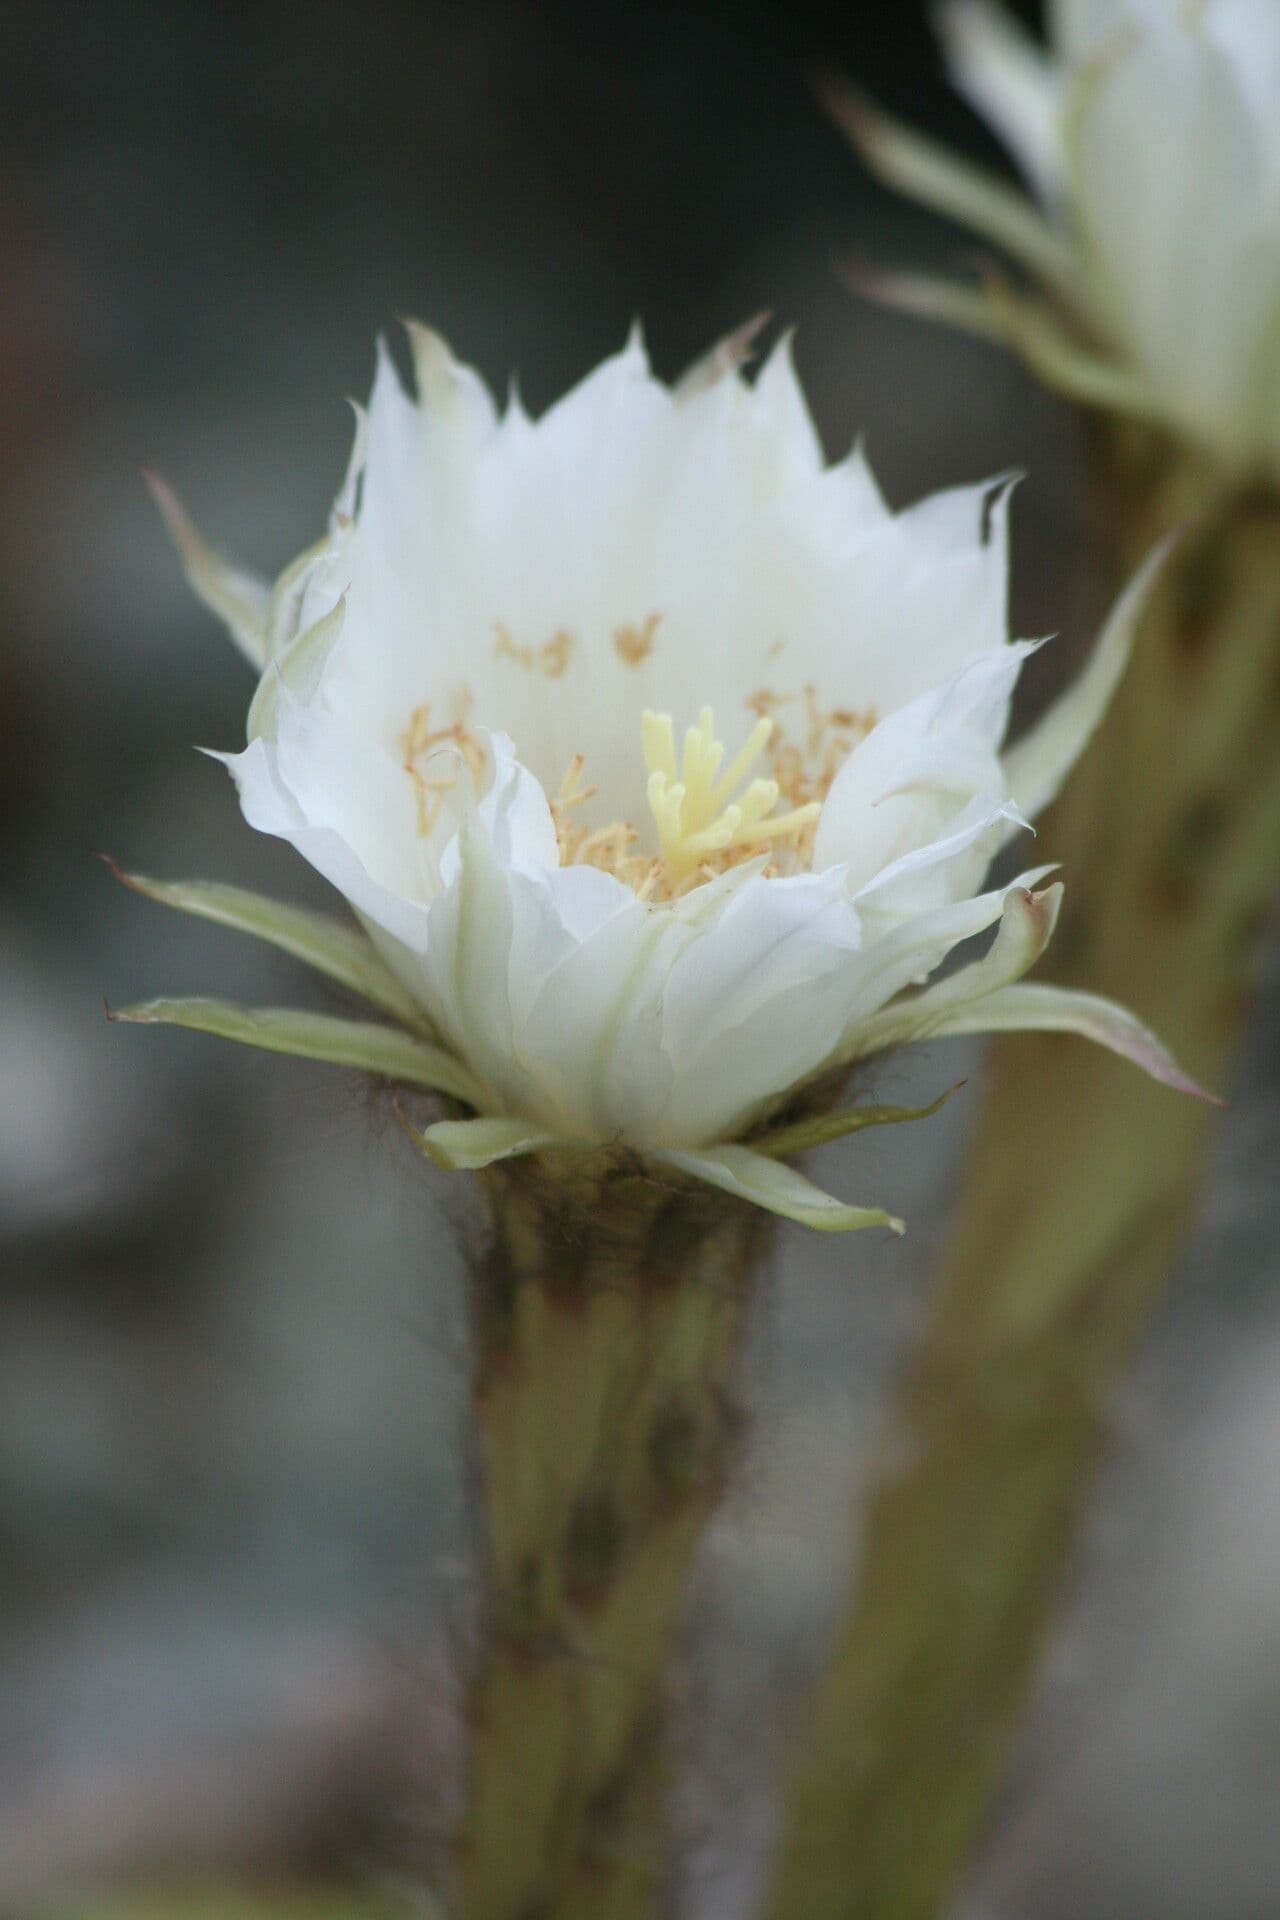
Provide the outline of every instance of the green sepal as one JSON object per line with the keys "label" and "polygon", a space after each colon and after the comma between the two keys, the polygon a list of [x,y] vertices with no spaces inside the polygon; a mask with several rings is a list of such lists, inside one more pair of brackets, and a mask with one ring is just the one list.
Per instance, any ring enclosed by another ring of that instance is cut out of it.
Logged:
{"label": "green sepal", "polygon": [[282,903],[235,886],[205,881],[165,882],[126,871],[105,855],[103,859],[118,880],[141,895],[175,909],[252,936],[282,950],[409,1026],[425,1029],[428,1020],[384,964],[366,935],[321,913]]}
{"label": "green sepal", "polygon": [[1018,810],[1032,820],[1053,800],[1103,718],[1129,662],[1137,627],[1150,601],[1152,590],[1182,532],[1179,528],[1165,537],[1150,553],[1114,603],[1085,666],[1063,692],[1003,755],[1007,789]]}
{"label": "green sepal", "polygon": [[265,1050],[353,1068],[447,1095],[473,1105],[483,1105],[484,1097],[478,1082],[457,1060],[440,1048],[393,1027],[286,1008],[249,1008],[209,998],[152,1000],[118,1011],[108,1010],[108,1018],[129,1023],[174,1025],[206,1033]]}
{"label": "green sepal", "polygon": [[858,259],[845,262],[840,277],[854,294],[905,314],[956,329],[990,343],[1006,346],[1011,343],[1007,316],[985,286],[926,272],[885,268]]}
{"label": "green sepal", "polygon": [[932,1029],[935,1036],[1011,1032],[1055,1032],[1083,1037],[1133,1063],[1160,1083],[1188,1096],[1219,1106],[1225,1103],[1186,1074],[1157,1036],[1128,1009],[1103,996],[1046,983],[1013,982],[976,1001],[959,1004]]}
{"label": "green sepal", "polygon": [[926,273],[876,268],[857,261],[846,266],[843,276],[854,292],[910,315],[954,328],[986,341],[1011,347],[1042,382],[1079,404],[1144,420],[1162,419],[1160,402],[1133,371],[1085,346],[1045,303],[1019,294],[995,272],[987,272],[978,284]]}
{"label": "green sepal", "polygon": [[252,665],[261,670],[266,661],[270,587],[210,549],[168,484],[157,473],[145,472],[144,477],[182,561],[190,586],[202,602],[226,625],[237,645]]}
{"label": "green sepal", "polygon": [[986,294],[1007,339],[1036,377],[1068,399],[1085,406],[1149,421],[1163,419],[1164,409],[1135,372],[1083,345],[1044,303],[1018,295],[994,272],[986,278]]}
{"label": "green sepal", "polygon": [[1022,264],[1035,277],[1070,302],[1078,298],[1078,270],[1072,251],[1025,195],[989,171],[957,155],[893,118],[844,80],[825,87],[825,105],[873,173],[887,185],[987,239]]}
{"label": "green sepal", "polygon": [[495,1162],[532,1153],[558,1143],[558,1136],[518,1117],[498,1115],[455,1121],[441,1121],[421,1130],[411,1126],[407,1128],[415,1142],[436,1165],[447,1171],[477,1170]]}
{"label": "green sepal", "polygon": [[789,1165],[740,1144],[725,1144],[698,1150],[644,1149],[646,1158],[659,1165],[669,1165],[680,1172],[763,1209],[819,1231],[842,1232],[882,1226],[899,1235],[905,1230],[903,1223],[882,1210],[850,1206],[829,1195]]}
{"label": "green sepal", "polygon": [[816,1116],[774,1129],[753,1138],[750,1143],[752,1151],[773,1159],[805,1152],[867,1128],[912,1122],[932,1117],[965,1084],[962,1080],[946,1090],[930,1104],[919,1108],[884,1105],[865,1106]]}

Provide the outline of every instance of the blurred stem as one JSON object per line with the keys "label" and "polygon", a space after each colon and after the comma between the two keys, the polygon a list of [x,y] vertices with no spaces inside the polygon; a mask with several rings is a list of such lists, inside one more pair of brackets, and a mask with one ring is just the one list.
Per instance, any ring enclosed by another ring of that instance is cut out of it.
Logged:
{"label": "blurred stem", "polygon": [[[1024,1036],[994,1045],[989,1090],[931,1313],[895,1398],[867,1508],[856,1593],[802,1730],[767,1915],[773,1920],[935,1920],[958,1891],[1000,1783],[1103,1441],[1113,1382],[1157,1302],[1192,1214],[1216,1110],[1157,1088],[1105,1054],[1054,1036]],[[1098,504],[1115,573],[1124,575],[1167,527],[1197,513],[1157,593],[1117,702],[1041,838],[1068,873],[1065,923],[1049,959],[1058,978],[1119,998],[1150,1022],[1204,1085],[1221,1092],[1251,997],[1257,951],[1280,868],[1280,501],[1272,494],[1234,492],[1154,435],[1108,427],[1097,443]]]}
{"label": "blurred stem", "polygon": [[527,1159],[492,1169],[488,1178],[496,1234],[478,1279],[474,1414],[482,1448],[488,1563],[488,1631],[470,1691],[471,1764],[468,1801],[457,1852],[457,1911],[473,1920],[641,1920],[652,1908],[664,1864],[664,1681],[694,1555],[726,1472],[736,1426],[732,1387],[749,1274],[767,1233],[763,1215],[704,1189],[679,1188],[621,1171],[595,1178]]}

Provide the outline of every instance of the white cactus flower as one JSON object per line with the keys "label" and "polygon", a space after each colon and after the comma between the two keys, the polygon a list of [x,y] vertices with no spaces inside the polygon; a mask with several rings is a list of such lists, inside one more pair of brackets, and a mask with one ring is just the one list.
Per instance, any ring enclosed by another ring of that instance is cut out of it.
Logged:
{"label": "white cactus flower", "polygon": [[938,21],[954,81],[1006,144],[1040,202],[1039,210],[1002,183],[854,104],[849,122],[870,162],[888,179],[990,238],[1029,270],[1047,299],[1026,298],[993,278],[982,291],[916,276],[886,276],[879,289],[911,306],[1010,339],[1042,376],[1082,399],[1160,421],[1237,471],[1275,476],[1280,467],[1280,7],[1275,0],[1057,0],[1049,9],[1051,47],[1045,50],[994,0],[945,0]]}
{"label": "white cactus flower", "polygon": [[[672,390],[653,378],[637,337],[536,422],[513,400],[504,411],[432,333],[413,327],[418,399],[408,396],[385,350],[328,535],[268,590],[213,559],[170,499],[165,504],[196,585],[261,671],[244,751],[226,758],[251,825],[288,840],[348,899],[373,946],[337,952],[306,916],[254,926],[358,988],[410,1031],[367,1028],[409,1078],[439,1086],[475,1113],[428,1130],[428,1146],[454,1166],[560,1145],[625,1148],[824,1227],[884,1218],[837,1205],[778,1160],[812,1131],[759,1132],[810,1082],[887,1045],[926,1034],[1026,1025],[1084,1030],[1181,1085],[1170,1059],[1129,1015],[1087,996],[1015,984],[1049,939],[1060,888],[1031,891],[1048,869],[984,890],[991,858],[1055,792],[1121,673],[1144,582],[1129,590],[1079,683],[1020,745],[1002,752],[1011,694],[1029,646],[1007,640],[1007,484],[977,486],[890,512],[860,452],[827,467],[784,342],[750,385],[732,341]],[[160,1003],[142,1012],[328,1058],[353,1059],[352,1022],[324,1022],[293,1043],[287,1017]],[[248,926],[242,895],[152,887],[174,903]],[[1000,923],[989,953],[938,984],[924,985],[954,948]]]}

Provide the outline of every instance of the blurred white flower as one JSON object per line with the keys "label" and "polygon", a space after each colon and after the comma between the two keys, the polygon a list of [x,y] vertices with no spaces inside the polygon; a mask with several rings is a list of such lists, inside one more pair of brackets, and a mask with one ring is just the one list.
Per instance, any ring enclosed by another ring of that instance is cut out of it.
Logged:
{"label": "blurred white flower", "polygon": [[1042,375],[1081,397],[1162,421],[1238,470],[1280,469],[1280,4],[1275,0],[1058,0],[1048,8],[1052,50],[1044,50],[995,0],[947,0],[938,19],[953,79],[1004,141],[1040,200],[1040,212],[1000,182],[854,105],[851,127],[871,162],[890,179],[998,243],[1032,272],[1049,302],[1025,299],[993,279],[983,293],[911,276],[889,276],[881,289],[915,307],[1010,338]]}
{"label": "blurred white flower", "polygon": [[[1124,598],[1081,681],[1015,749],[1001,753],[1011,693],[1028,646],[1006,638],[1007,484],[946,492],[898,515],[888,510],[860,452],[826,467],[785,342],[749,385],[732,340],[672,390],[655,380],[636,338],[535,423],[513,399],[504,412],[434,334],[412,327],[416,402],[381,351],[371,403],[327,536],[268,589],[214,560],[170,498],[162,498],[196,585],[262,671],[244,751],[227,759],[251,825],[289,840],[349,900],[384,963],[377,1003],[420,1029],[455,1068],[446,1088],[482,1116],[430,1129],[427,1144],[456,1165],[567,1141],[634,1148],[719,1184],[821,1225],[865,1224],[743,1141],[815,1076],[921,1034],[1032,1025],[1084,1030],[1178,1083],[1172,1063],[1132,1018],[1094,998],[1015,984],[1049,939],[1060,888],[1030,891],[1047,869],[984,892],[991,857],[1056,790],[1122,672],[1143,582]],[[1001,923],[987,956],[919,993],[953,948]],[[792,1125],[777,1153],[805,1143]]]}

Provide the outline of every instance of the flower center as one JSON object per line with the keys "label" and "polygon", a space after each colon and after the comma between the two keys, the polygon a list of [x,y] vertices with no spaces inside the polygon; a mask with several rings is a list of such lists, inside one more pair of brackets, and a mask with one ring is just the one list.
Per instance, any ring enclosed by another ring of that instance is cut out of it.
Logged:
{"label": "flower center", "polygon": [[678,773],[672,716],[645,710],[642,717],[642,740],[648,772],[647,798],[658,832],[661,858],[668,886],[677,888],[708,861],[738,849],[753,851],[769,842],[797,835],[819,816],[820,803],[812,801],[780,814],[774,813],[782,791],[777,778],[747,778],[774,733],[775,722],[762,715],[727,768],[721,771],[726,748],[716,737],[712,708],[704,706],[696,725],[686,730]]}
{"label": "flower center", "polygon": [[[641,835],[629,819],[594,826],[584,814],[598,790],[585,784],[586,756],[576,752],[551,803],[561,866],[590,865],[611,873],[647,900],[673,900],[740,863],[766,855],[790,871],[807,867],[822,803],[849,750],[877,723],[875,712],[821,708],[814,687],[805,686],[802,700],[761,689],[746,702],[757,717],[740,749],[728,760],[709,705],[686,731],[678,754],[673,716],[647,709],[641,714],[641,740],[646,770],[645,794],[657,837],[657,854],[642,850]],[[445,726],[435,723],[430,705],[419,706],[399,741],[402,763],[413,784],[419,835],[431,835],[464,759],[478,780],[484,775],[484,753],[467,723],[471,699],[466,689],[455,702],[455,718]],[[777,717],[780,709],[801,705],[804,722],[791,739]],[[768,774],[754,772],[766,752]]]}
{"label": "flower center", "polygon": [[[588,864],[612,873],[645,899],[674,899],[738,864],[764,854],[785,855],[788,865],[800,869],[807,863],[820,807],[849,750],[875,725],[876,713],[821,709],[814,688],[804,688],[805,725],[796,739],[788,739],[775,715],[791,701],[763,689],[746,703],[759,716],[743,745],[727,766],[710,707],[686,733],[678,763],[673,718],[647,709],[642,716],[642,742],[647,769],[646,795],[660,845],[657,856],[640,851],[640,834],[628,820],[590,827],[580,813],[598,790],[584,784],[585,757],[576,753],[551,804],[562,866]],[[767,749],[771,777],[751,777],[754,766]],[[789,803],[784,812],[775,811],[781,798]]]}

